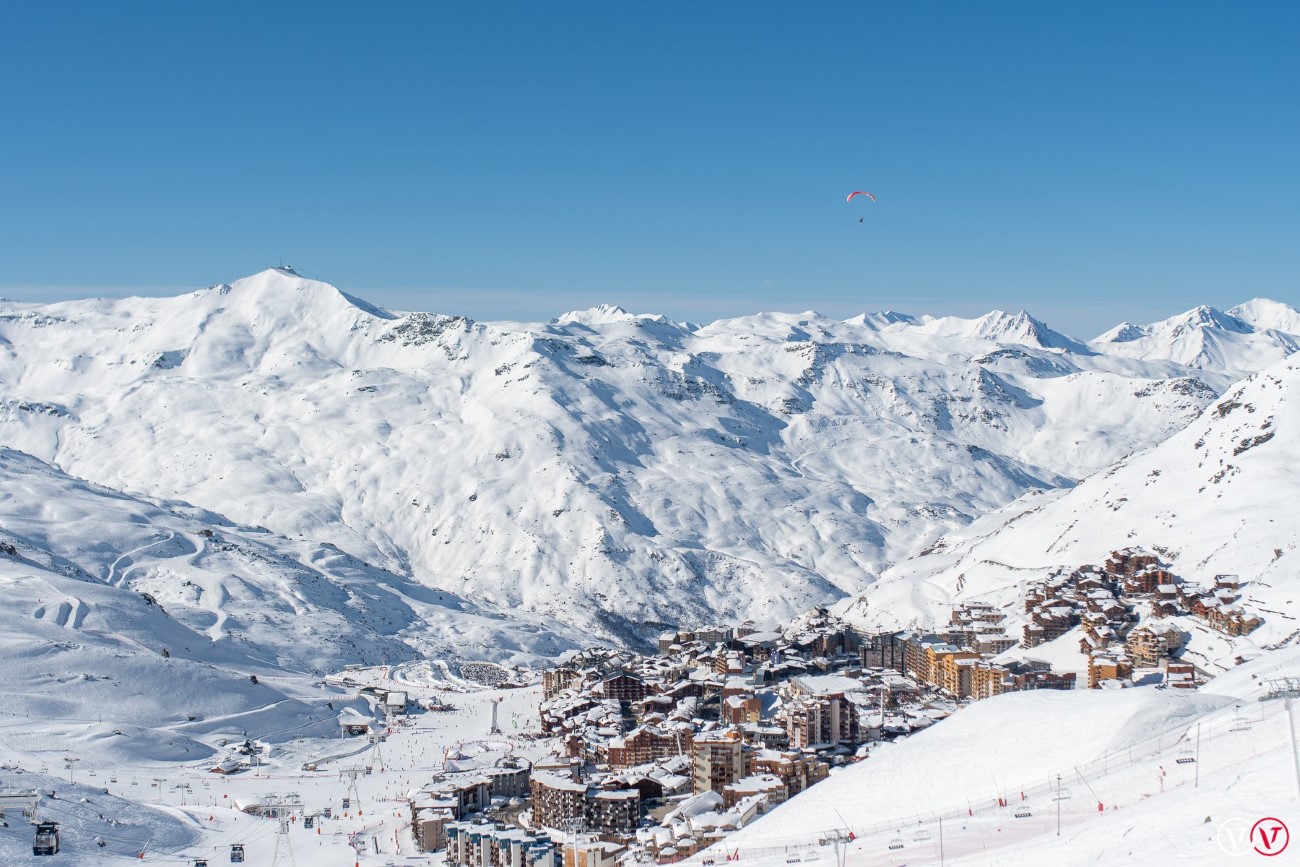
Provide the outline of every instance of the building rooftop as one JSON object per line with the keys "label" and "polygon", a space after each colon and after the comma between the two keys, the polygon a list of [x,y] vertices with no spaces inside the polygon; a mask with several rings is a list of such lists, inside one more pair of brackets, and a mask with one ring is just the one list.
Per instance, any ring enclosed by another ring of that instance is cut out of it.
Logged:
{"label": "building rooftop", "polygon": [[793,687],[802,692],[818,696],[827,696],[840,695],[848,692],[861,691],[864,687],[861,681],[839,675],[817,675],[813,676],[801,676],[792,679],[791,683]]}

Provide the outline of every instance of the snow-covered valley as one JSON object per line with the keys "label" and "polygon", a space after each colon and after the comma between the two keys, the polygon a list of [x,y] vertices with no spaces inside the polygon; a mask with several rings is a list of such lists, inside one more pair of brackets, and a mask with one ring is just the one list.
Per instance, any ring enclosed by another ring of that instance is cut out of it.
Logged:
{"label": "snow-covered valley", "polygon": [[[1295,458],[1300,312],[1259,298],[1225,312],[1202,307],[1151,326],[1122,325],[1088,343],[1058,333],[1023,312],[960,320],[877,312],[842,321],[817,315],[769,313],[699,325],[605,307],[564,314],[546,324],[476,323],[451,315],[391,312],[280,268],[179,297],[0,305],[0,644],[4,786],[46,792],[41,812],[62,822],[69,863],[225,861],[233,843],[249,843],[248,864],[273,864],[277,822],[250,817],[222,802],[296,791],[305,815],[340,802],[343,780],[303,766],[354,763],[375,744],[339,740],[339,713],[372,713],[352,676],[454,703],[460,712],[426,712],[387,736],[388,765],[359,782],[367,813],[291,833],[300,864],[313,848],[325,863],[414,863],[406,797],[441,769],[450,744],[477,741],[466,767],[491,768],[504,752],[541,759],[551,745],[533,739],[540,688],[492,689],[466,676],[476,662],[526,684],[568,650],[601,644],[643,648],[665,629],[749,620],[771,628],[827,604],[864,631],[945,625],[956,604],[990,604],[1019,626],[1027,586],[1135,545],[1155,551],[1183,581],[1240,575],[1243,606],[1263,619],[1257,631],[1228,638],[1184,614],[1168,620],[1189,635],[1183,656],[1213,678],[1196,693],[1150,689],[1013,693],[974,703],[927,731],[881,747],[699,856],[775,863],[836,858],[828,834],[854,830],[843,852],[862,863],[1037,863],[1056,849],[1053,776],[1075,774],[1061,829],[1083,861],[1160,861],[1167,850],[1190,863],[1219,863],[1221,821],[1267,810],[1291,797],[1282,703],[1260,701],[1263,679],[1294,673],[1300,623],[1289,503],[1300,493]],[[269,770],[220,778],[211,772],[245,736],[262,742]],[[1059,669],[1081,671],[1077,630],[1033,650]],[[0,828],[0,859],[20,864],[31,843],[27,824]],[[1196,729],[1210,748],[1190,789],[1183,756]],[[485,736],[496,698],[510,749]],[[1024,791],[1030,815],[1017,819],[1009,793]],[[356,855],[348,836],[364,829],[371,842]],[[1188,831],[1191,813],[1211,813],[1205,828]],[[1174,838],[1165,851],[1137,829]]]}
{"label": "snow-covered valley", "polygon": [[[624,642],[644,641],[663,625],[725,619],[779,620],[864,589],[882,570],[1029,491],[1060,489],[1179,430],[1240,375],[1293,346],[1278,305],[1241,308],[1259,324],[1190,312],[1178,333],[1181,346],[1196,338],[1222,347],[1217,354],[1159,351],[1146,341],[1079,343],[1024,315],[995,313],[971,321],[874,313],[843,322],[811,314],[766,314],[697,326],[606,308],[562,315],[548,325],[479,324],[443,314],[394,314],[286,270],[274,270],[176,298],[0,305],[0,444],[43,461],[16,464],[39,475],[53,472],[254,534],[267,547],[232,572],[247,585],[260,582],[267,557],[288,569],[350,568],[406,597],[442,609],[413,627],[391,611],[369,653],[389,658],[393,636],[425,650],[470,630],[484,634],[463,651],[478,656],[532,649],[460,623],[460,609],[554,625],[542,657],[579,635]],[[188,540],[147,550],[130,569],[110,569],[128,550],[67,530],[61,557],[80,547],[102,553],[73,561],[98,580],[160,594],[197,624],[214,615],[216,592],[189,593],[170,567],[214,556],[215,542],[198,550],[191,521]],[[180,528],[159,526],[129,541],[136,546]],[[33,509],[18,486],[8,500],[13,511]]]}

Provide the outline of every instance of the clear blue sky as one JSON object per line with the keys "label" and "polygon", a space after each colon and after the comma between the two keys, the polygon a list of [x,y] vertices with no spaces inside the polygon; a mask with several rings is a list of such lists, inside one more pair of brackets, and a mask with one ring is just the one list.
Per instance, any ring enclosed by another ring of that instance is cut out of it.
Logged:
{"label": "clear blue sky", "polygon": [[[95,294],[164,293],[232,279],[283,260],[380,304],[496,318],[541,318],[602,302],[693,320],[765,310],[959,312],[1026,307],[1059,328],[1086,338],[1123,318],[1144,322],[1201,303],[1228,305],[1260,294],[1300,305],[1300,3],[561,2],[495,3],[101,3],[9,2],[0,9],[0,294],[34,300]],[[843,201],[851,189],[872,190],[879,202]]]}

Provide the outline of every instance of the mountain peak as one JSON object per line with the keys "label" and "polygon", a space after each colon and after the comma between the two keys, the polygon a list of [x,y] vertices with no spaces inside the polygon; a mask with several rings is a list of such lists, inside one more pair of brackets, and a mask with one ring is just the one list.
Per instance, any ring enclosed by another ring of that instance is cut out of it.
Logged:
{"label": "mountain peak", "polygon": [[559,325],[572,324],[592,325],[635,320],[637,317],[618,305],[600,304],[584,310],[564,312],[552,322]]}
{"label": "mountain peak", "polygon": [[1166,321],[1173,325],[1173,336],[1178,336],[1192,329],[1216,328],[1237,333],[1246,333],[1252,330],[1248,324],[1211,306],[1205,305],[1198,306]]}
{"label": "mountain peak", "polygon": [[1147,332],[1143,327],[1125,321],[1094,339],[1095,343],[1121,343],[1134,341],[1146,336]]}
{"label": "mountain peak", "polygon": [[326,282],[302,276],[290,266],[276,266],[229,283],[229,291],[233,297],[256,305],[270,312],[287,307],[300,312],[309,308],[333,309],[339,306],[340,302],[376,318],[390,320],[397,318],[394,314],[365,300],[349,294]]}
{"label": "mountain peak", "polygon": [[1286,305],[1264,299],[1256,299],[1224,312],[1212,306],[1201,305],[1166,319],[1143,326],[1135,326],[1126,322],[1098,337],[1093,343],[1101,352],[1145,360],[1167,359],[1190,367],[1221,370],[1242,374],[1268,366],[1300,348],[1300,313]]}
{"label": "mountain peak", "polygon": [[1300,311],[1287,304],[1264,298],[1256,298],[1228,309],[1227,313],[1237,319],[1247,323],[1257,329],[1279,331],[1290,334],[1300,334]]}
{"label": "mountain peak", "polygon": [[976,338],[1003,344],[1017,344],[1040,348],[1060,349],[1082,354],[1091,354],[1091,350],[1082,344],[1052,329],[1023,310],[1012,313],[1001,310],[994,310],[975,319],[965,319],[957,317],[945,317],[926,321],[920,327],[927,332],[938,335]]}
{"label": "mountain peak", "polygon": [[871,313],[864,313],[846,320],[846,324],[855,325],[879,330],[894,325],[913,325],[918,324],[920,320],[915,316],[890,310],[884,310]]}

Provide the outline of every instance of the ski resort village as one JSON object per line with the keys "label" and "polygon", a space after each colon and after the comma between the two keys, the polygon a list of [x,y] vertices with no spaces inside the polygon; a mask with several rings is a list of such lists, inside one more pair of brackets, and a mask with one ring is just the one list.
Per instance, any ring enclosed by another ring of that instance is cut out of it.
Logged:
{"label": "ski resort village", "polygon": [[[81,863],[268,864],[301,863],[452,864],[464,867],[594,867],[723,861],[893,864],[1034,862],[1043,839],[1100,828],[1120,838],[1126,821],[1152,822],[1152,808],[1240,772],[1239,761],[1293,748],[1280,734],[1300,680],[1283,673],[1298,656],[1287,649],[1280,671],[1260,664],[1262,653],[1242,641],[1226,691],[1198,688],[1219,683],[1187,632],[1212,629],[1231,642],[1259,627],[1248,585],[1226,574],[1197,585],[1174,574],[1154,553],[1129,547],[1102,562],[1024,583],[1021,604],[1010,611],[978,600],[952,605],[948,623],[936,629],[870,632],[821,607],[771,631],[746,624],[676,629],[659,635],[653,655],[601,648],[573,651],[542,672],[491,663],[352,665],[310,683],[312,713],[287,701],[223,720],[191,712],[167,731],[57,717],[10,721],[0,803],[5,858],[16,864],[30,839],[32,855],[74,852]],[[1208,856],[1231,845],[1231,814],[1219,823],[1205,817],[1214,849],[1186,842]],[[944,731],[965,729],[986,756],[945,752]],[[62,731],[59,749],[40,747],[31,732],[37,725]],[[1292,785],[1275,769],[1250,785]],[[797,797],[801,820],[781,824],[785,805]],[[1002,711],[993,718],[971,707],[985,698]],[[1068,726],[1044,718],[1048,712],[1070,714]],[[1011,732],[993,740],[980,726]],[[1087,685],[1098,698],[1073,699]],[[924,758],[928,741],[941,751]]]}
{"label": "ski resort village", "polygon": [[1300,502],[1300,3],[496,2],[295,3],[5,2],[0,22],[4,133],[0,135],[0,867],[1210,867],[1300,864]]}
{"label": "ski resort village", "polygon": [[764,314],[700,326],[603,306],[532,325],[388,311],[282,267],[175,298],[0,304],[0,670],[0,863],[526,867],[869,865],[1206,864],[1271,856],[1300,822],[1300,772],[1292,705],[1300,690],[1300,530],[1290,516],[1300,492],[1300,311],[1260,298],[1225,311],[1205,308],[1078,342],[1024,313],[962,318]]}

